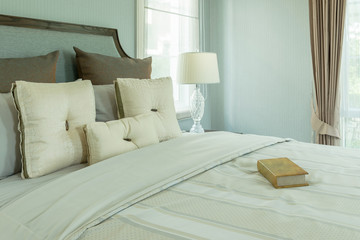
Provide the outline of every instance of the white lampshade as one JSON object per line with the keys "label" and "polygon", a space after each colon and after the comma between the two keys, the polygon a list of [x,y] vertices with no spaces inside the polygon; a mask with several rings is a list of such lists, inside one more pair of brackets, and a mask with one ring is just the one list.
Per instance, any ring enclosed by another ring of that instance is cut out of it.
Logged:
{"label": "white lampshade", "polygon": [[178,83],[185,84],[204,84],[219,83],[220,81],[218,67],[217,56],[215,53],[203,52],[192,52],[188,53],[184,53],[180,55],[178,60],[177,79]]}

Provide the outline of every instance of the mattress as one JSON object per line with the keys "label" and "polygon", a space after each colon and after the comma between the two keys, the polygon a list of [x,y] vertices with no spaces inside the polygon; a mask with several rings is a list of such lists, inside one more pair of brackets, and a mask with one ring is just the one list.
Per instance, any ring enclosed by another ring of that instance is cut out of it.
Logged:
{"label": "mattress", "polygon": [[[194,136],[187,136],[152,146],[104,161],[87,168],[80,165],[71,167],[37,180],[20,180],[18,175],[0,181],[1,196],[7,191],[14,192],[1,199],[0,218],[0,226],[2,233],[13,235],[20,240],[24,235],[31,239],[226,239],[360,239],[360,156],[358,151],[303,143],[292,140],[250,135],[243,135],[218,132]],[[309,186],[296,188],[276,189],[256,170],[256,161],[263,158],[288,157],[309,172],[307,179]],[[61,191],[58,196],[48,196],[44,192],[55,187]],[[92,192],[106,192],[107,196],[88,195]],[[97,187],[106,185],[106,189],[88,189],[96,183]],[[78,205],[68,200],[76,197],[82,204]],[[180,171],[181,168],[189,169],[189,165],[192,171]],[[123,175],[114,180],[117,172]],[[105,178],[112,179],[104,185]],[[154,178],[160,178],[161,185],[158,180],[152,182]],[[130,189],[136,193],[128,195]],[[136,185],[142,186],[136,191]],[[205,159],[199,160],[200,155]]]}

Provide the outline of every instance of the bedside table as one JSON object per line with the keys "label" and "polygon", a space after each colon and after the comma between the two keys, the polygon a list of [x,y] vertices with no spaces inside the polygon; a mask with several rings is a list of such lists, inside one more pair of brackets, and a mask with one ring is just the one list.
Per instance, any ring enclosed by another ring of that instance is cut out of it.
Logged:
{"label": "bedside table", "polygon": [[[224,131],[222,130],[213,130],[206,129],[204,130],[205,132],[206,133],[219,131]],[[232,132],[238,134],[244,134],[241,132]],[[184,131],[181,132],[184,132],[189,133],[188,129],[187,131],[182,130]]]}
{"label": "bedside table", "polygon": [[[209,130],[205,129],[205,133],[210,132],[222,131],[224,130]],[[233,133],[240,134],[244,134],[241,132],[231,132]]]}

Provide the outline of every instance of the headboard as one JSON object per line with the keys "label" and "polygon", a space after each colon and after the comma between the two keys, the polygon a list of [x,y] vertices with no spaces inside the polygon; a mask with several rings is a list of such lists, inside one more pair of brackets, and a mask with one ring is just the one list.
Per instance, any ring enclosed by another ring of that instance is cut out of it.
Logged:
{"label": "headboard", "polygon": [[56,50],[60,51],[59,59],[57,65],[56,78],[57,82],[68,82],[78,79],[75,60],[75,54],[73,45],[87,52],[91,52],[98,53],[110,56],[114,56],[129,57],[123,49],[119,41],[117,29],[99,27],[59,22],[34,19],[4,15],[0,15],[0,58],[8,58],[29,57],[43,55]]}

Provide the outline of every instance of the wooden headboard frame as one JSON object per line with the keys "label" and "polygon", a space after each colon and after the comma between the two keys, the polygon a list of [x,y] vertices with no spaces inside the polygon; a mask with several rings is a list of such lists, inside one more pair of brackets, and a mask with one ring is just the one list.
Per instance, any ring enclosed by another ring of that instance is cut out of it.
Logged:
{"label": "wooden headboard frame", "polygon": [[4,25],[8,26],[28,28],[50,30],[64,32],[68,32],[84,34],[88,34],[108,36],[112,36],[117,50],[121,57],[125,57],[130,58],[123,49],[121,45],[118,37],[118,33],[117,29],[100,27],[68,23],[36,19],[20,17],[5,15],[0,15],[0,25]]}

